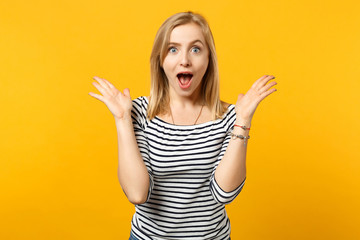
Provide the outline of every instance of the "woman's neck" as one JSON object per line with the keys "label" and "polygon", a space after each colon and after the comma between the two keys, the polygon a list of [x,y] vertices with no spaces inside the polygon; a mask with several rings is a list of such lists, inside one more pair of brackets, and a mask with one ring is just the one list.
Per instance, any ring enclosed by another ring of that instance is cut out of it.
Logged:
{"label": "woman's neck", "polygon": [[201,123],[209,120],[209,110],[206,106],[202,98],[199,97],[195,98],[191,98],[175,96],[170,97],[167,114],[164,116],[162,116],[166,121],[175,125],[193,125]]}
{"label": "woman's neck", "polygon": [[199,92],[194,93],[190,96],[181,96],[170,90],[169,95],[169,107],[174,107],[180,109],[191,109],[196,108],[205,104],[204,101]]}

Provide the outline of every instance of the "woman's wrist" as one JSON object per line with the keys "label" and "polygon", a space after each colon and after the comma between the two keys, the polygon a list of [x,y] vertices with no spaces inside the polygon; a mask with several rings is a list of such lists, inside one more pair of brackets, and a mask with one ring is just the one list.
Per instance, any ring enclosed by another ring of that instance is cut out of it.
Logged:
{"label": "woman's wrist", "polygon": [[249,119],[237,118],[234,124],[233,133],[236,134],[246,136],[244,137],[249,136],[249,132],[251,127],[251,119]]}
{"label": "woman's wrist", "polygon": [[125,114],[121,117],[114,117],[115,121],[117,127],[120,127],[124,125],[132,124],[132,122],[131,113],[129,114]]}
{"label": "woman's wrist", "polygon": [[247,128],[250,128],[251,126],[251,119],[237,118],[236,117],[235,125],[244,126]]}

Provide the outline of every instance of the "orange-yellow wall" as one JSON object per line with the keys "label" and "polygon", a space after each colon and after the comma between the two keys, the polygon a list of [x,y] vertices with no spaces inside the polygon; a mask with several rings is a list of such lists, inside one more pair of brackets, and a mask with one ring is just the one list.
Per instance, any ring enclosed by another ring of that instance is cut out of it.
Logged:
{"label": "orange-yellow wall", "polygon": [[130,88],[133,98],[149,94],[149,58],[155,33],[162,22],[176,12],[190,10],[201,13],[208,19],[214,35],[219,58],[222,100],[234,103],[238,94],[246,92],[255,80],[265,74],[273,74],[276,78],[278,91],[259,105],[253,120],[248,152],[247,182],[241,194],[227,209],[232,223],[232,239],[262,240],[297,239],[360,239],[360,129],[359,125],[360,87],[360,1],[283,0],[235,1],[184,0],[180,1],[127,1],[115,0],[89,1],[81,0],[35,1],[1,0],[0,5],[0,215],[0,239],[127,239],[134,207],[126,199],[117,180],[117,144],[115,125],[111,114],[104,104],[88,95],[89,91],[98,92],[91,84],[93,76],[100,76],[114,83],[119,89]]}

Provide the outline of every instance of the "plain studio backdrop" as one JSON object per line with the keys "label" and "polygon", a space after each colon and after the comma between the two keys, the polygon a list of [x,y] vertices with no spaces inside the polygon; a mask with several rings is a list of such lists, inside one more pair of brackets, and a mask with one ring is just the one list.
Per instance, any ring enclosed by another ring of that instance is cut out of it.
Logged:
{"label": "plain studio backdrop", "polygon": [[266,74],[276,75],[277,91],[262,102],[254,115],[248,148],[247,163],[247,180],[243,190],[234,202],[227,207],[232,226],[232,240],[327,239],[360,239],[360,129],[359,125],[360,85],[360,6],[359,1],[284,0],[260,1],[192,1],[123,1],[115,0],[89,1],[59,0],[9,1],[1,0],[0,5],[0,111],[0,239],[114,239],[128,239],[134,206],[126,199],[117,178],[117,140],[115,123],[110,112],[104,104],[88,95],[89,91],[98,92],[92,84],[92,76],[105,77],[121,90],[128,87],[133,98],[149,95],[150,77],[149,58],[155,34],[163,21],[174,13],[190,10],[205,15],[212,29],[218,54],[221,83],[221,99],[234,104],[238,94],[246,92],[255,80]]}

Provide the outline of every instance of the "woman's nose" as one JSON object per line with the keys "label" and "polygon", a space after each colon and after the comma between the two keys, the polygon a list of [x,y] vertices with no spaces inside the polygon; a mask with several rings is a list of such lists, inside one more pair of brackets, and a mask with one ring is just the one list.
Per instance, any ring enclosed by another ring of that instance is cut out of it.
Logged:
{"label": "woman's nose", "polygon": [[183,66],[189,66],[191,65],[190,56],[189,58],[188,53],[184,53],[181,55],[180,64]]}

